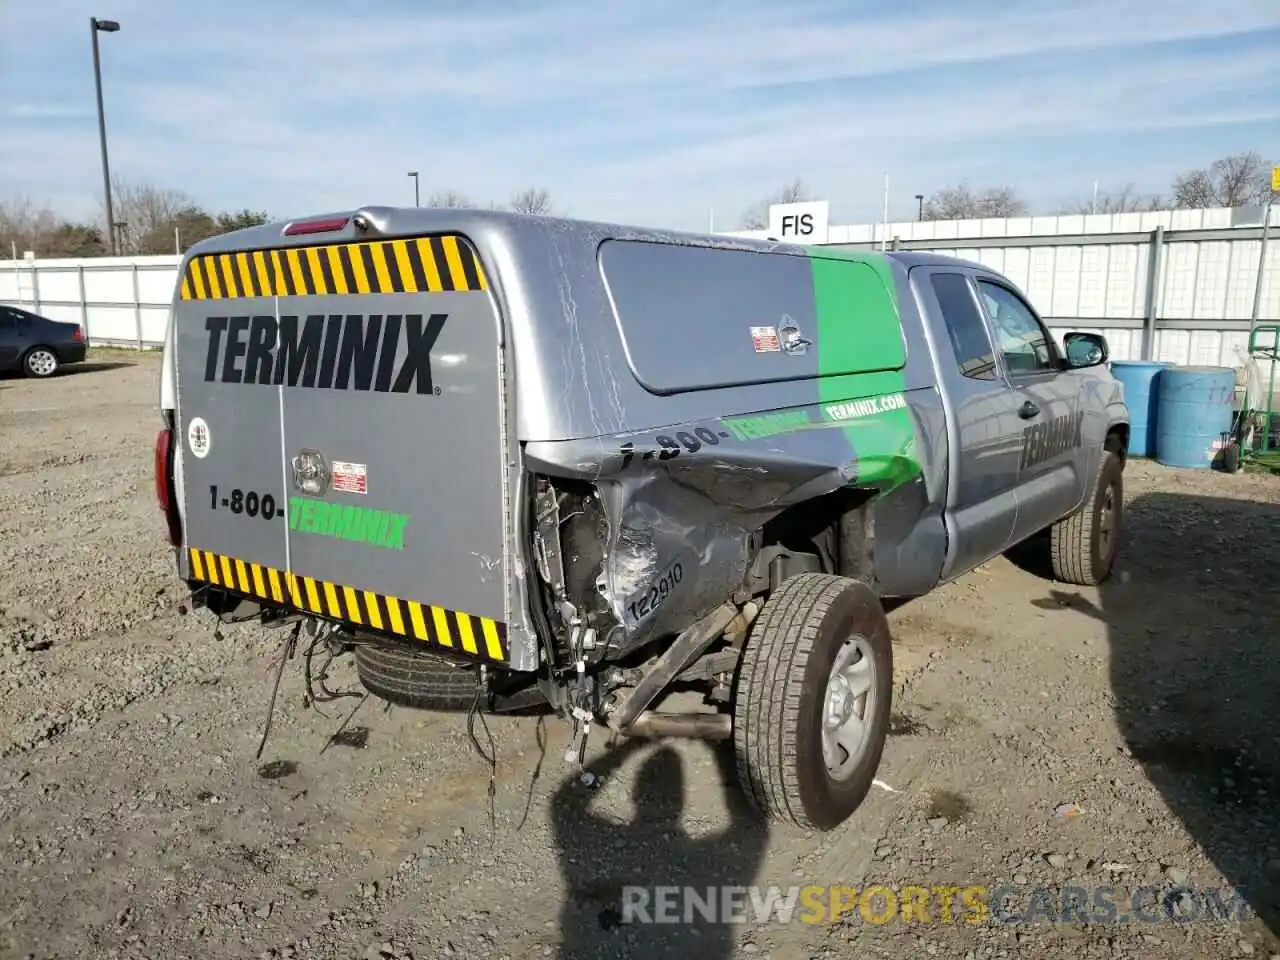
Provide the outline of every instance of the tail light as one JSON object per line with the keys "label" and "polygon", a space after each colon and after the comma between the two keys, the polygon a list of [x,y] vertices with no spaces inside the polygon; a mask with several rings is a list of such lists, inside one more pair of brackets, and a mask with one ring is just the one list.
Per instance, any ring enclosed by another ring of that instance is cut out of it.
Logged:
{"label": "tail light", "polygon": [[84,342],[84,333],[82,328],[78,325],[77,325],[72,335],[73,342],[81,343]]}
{"label": "tail light", "polygon": [[165,516],[170,544],[178,547],[181,543],[181,529],[180,520],[174,495],[172,469],[173,430],[167,428],[159,431],[156,441],[154,453],[154,472],[155,492],[158,503]]}

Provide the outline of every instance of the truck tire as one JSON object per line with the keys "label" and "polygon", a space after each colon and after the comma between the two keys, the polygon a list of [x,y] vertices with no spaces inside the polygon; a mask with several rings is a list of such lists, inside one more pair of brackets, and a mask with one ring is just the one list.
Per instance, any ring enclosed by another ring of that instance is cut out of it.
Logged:
{"label": "truck tire", "polygon": [[[888,621],[877,595],[862,581],[820,573],[803,573],[785,580],[767,601],[746,642],[735,681],[733,735],[739,781],[751,804],[767,819],[823,831],[839,826],[860,806],[870,788],[884,748],[892,699],[893,659]],[[852,748],[847,750],[834,738],[844,729],[840,739]]]}
{"label": "truck tire", "polygon": [[1238,472],[1241,468],[1242,458],[1241,447],[1238,441],[1232,441],[1224,448],[1222,458],[1222,468],[1226,473],[1233,474]]}
{"label": "truck tire", "polygon": [[419,709],[447,711],[466,709],[474,702],[479,677],[476,669],[457,666],[440,658],[403,645],[371,643],[360,643],[355,646],[354,657],[359,679],[368,692],[398,706]]}
{"label": "truck tire", "polygon": [[1121,459],[1115,451],[1105,450],[1084,502],[1076,512],[1053,525],[1050,531],[1051,561],[1055,577],[1067,583],[1090,586],[1103,582],[1110,573],[1116,553],[1123,515],[1123,476]]}

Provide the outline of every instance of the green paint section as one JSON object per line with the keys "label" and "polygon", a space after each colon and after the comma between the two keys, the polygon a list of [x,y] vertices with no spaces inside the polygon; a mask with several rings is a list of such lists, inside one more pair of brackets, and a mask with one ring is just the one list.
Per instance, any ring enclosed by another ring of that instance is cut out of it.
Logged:
{"label": "green paint section", "polygon": [[411,518],[407,515],[352,505],[332,504],[322,500],[294,496],[290,497],[289,516],[290,529],[297,532],[353,542],[358,542],[383,549],[404,550],[404,531]]}
{"label": "green paint section", "polygon": [[[759,414],[727,418],[720,421],[736,439],[744,441],[759,440],[806,430],[843,427],[855,420],[878,417],[907,408],[907,400],[904,393],[896,392],[882,395],[862,396],[827,404],[785,409]],[[866,386],[871,387],[890,378],[877,375],[863,375],[859,379]]]}
{"label": "green paint section", "polygon": [[[885,257],[848,251],[825,252],[811,256],[818,325],[818,391],[823,410],[828,412],[842,402],[873,396],[901,396],[905,390],[905,351],[892,268]],[[840,422],[857,462],[856,484],[890,490],[921,474],[913,416],[905,403],[894,405]],[[855,365],[878,368],[874,374],[840,375]]]}

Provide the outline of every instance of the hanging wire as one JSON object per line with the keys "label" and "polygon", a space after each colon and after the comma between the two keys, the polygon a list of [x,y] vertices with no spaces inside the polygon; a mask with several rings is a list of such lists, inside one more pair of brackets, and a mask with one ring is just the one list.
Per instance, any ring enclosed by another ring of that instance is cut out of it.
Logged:
{"label": "hanging wire", "polygon": [[[467,733],[476,750],[489,765],[490,769],[488,796],[491,842],[496,842],[496,744],[480,706],[481,700],[487,688],[487,676],[483,665],[480,670],[475,695],[468,710],[467,719]],[[490,749],[487,756],[476,735],[474,727],[477,716],[487,737]]]}

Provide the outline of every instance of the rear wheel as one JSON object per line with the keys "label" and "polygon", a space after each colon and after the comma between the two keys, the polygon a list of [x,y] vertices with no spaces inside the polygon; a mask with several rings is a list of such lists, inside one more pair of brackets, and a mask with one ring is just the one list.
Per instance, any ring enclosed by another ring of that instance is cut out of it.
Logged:
{"label": "rear wheel", "polygon": [[1113,566],[1123,519],[1123,498],[1122,465],[1118,454],[1110,450],[1104,450],[1098,470],[1092,481],[1084,502],[1078,510],[1051,527],[1051,556],[1054,575],[1061,581],[1078,585],[1096,585],[1106,579]]}
{"label": "rear wheel", "polygon": [[887,732],[892,695],[893,663],[889,624],[878,597],[866,583],[837,576],[809,573],[788,578],[768,600],[744,647],[734,691],[734,737],[739,779],[750,801],[766,818],[819,830],[830,830],[848,819],[864,800],[880,762]]}
{"label": "rear wheel", "polygon": [[468,708],[475,700],[479,676],[476,668],[459,666],[441,658],[400,645],[372,643],[358,643],[354,650],[355,663],[361,683],[368,692],[397,705],[417,709],[440,710],[456,710]]}
{"label": "rear wheel", "polygon": [[59,368],[59,362],[55,353],[47,347],[34,347],[25,354],[23,361],[23,370],[27,376],[37,378],[46,378],[54,375]]}

